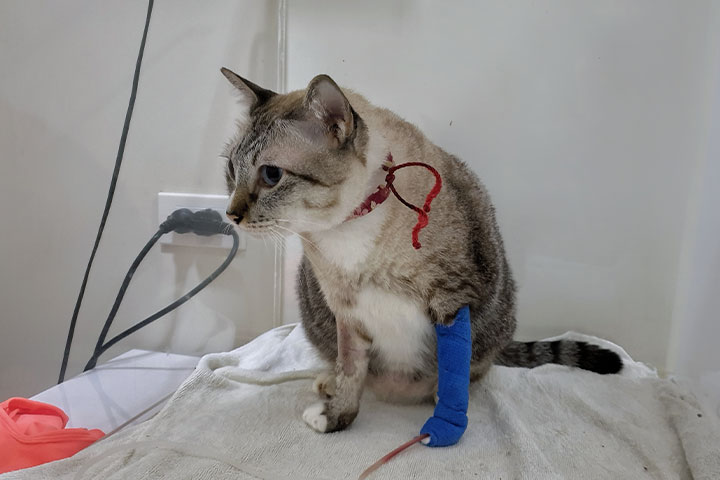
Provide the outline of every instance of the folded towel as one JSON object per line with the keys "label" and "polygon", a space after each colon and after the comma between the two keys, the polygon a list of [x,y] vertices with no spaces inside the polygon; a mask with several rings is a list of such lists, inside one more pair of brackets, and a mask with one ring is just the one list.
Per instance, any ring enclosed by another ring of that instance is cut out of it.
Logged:
{"label": "folded towel", "polygon": [[[315,372],[327,366],[317,357],[300,327],[288,326],[277,328],[234,352],[206,355],[193,373],[155,418],[102,440],[68,459],[0,476],[0,480],[146,479],[324,479],[355,478],[374,461],[414,436],[433,410],[433,405],[402,406],[383,403],[366,394],[355,422],[345,431],[328,434],[314,433],[301,419],[303,409],[316,399],[310,388]],[[493,367],[482,382],[471,384],[467,431],[458,444],[438,450],[417,445],[400,454],[373,474],[372,479],[479,479],[720,479],[720,419],[697,403],[692,393],[674,382],[658,378],[652,370],[634,361],[620,348],[602,340],[573,334],[565,337],[600,344],[618,352],[627,366],[621,375],[603,375],[556,365],[547,365],[533,369]]]}

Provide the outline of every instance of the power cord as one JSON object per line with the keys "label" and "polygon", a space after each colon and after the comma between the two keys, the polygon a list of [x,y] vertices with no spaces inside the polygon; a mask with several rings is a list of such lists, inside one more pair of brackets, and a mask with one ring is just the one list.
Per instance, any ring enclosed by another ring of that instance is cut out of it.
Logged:
{"label": "power cord", "polygon": [[[223,221],[221,215],[216,211],[209,209],[193,212],[188,209],[180,209],[175,211],[159,226],[158,230],[145,245],[133,262],[124,279],[115,301],[96,343],[94,352],[85,367],[84,371],[90,370],[96,366],[99,357],[107,350],[121,340],[165,315],[186,302],[204,288],[222,273],[229,265],[237,253],[239,245],[239,235],[233,226]],[[213,272],[199,284],[183,296],[157,312],[105,342],[106,337],[119,308],[129,284],[135,271],[146,255],[162,235],[173,231],[179,233],[192,233],[203,236],[210,236],[218,234],[229,235],[233,237],[233,245],[225,261]]]}
{"label": "power cord", "polygon": [[[128,336],[153,322],[186,302],[204,288],[225,270],[236,255],[239,245],[239,236],[230,224],[224,222],[220,214],[210,209],[194,212],[187,209],[180,209],[172,213],[143,248],[134,261],[127,273],[97,342],[92,356],[85,367],[85,371],[94,368],[100,356],[109,348]],[[233,245],[230,252],[224,262],[208,277],[182,297],[154,314],[105,342],[106,337],[124,296],[127,288],[136,269],[150,250],[162,235],[173,231],[179,233],[194,233],[198,235],[208,236],[217,234],[232,235]],[[143,32],[134,72],[131,92],[109,189],[100,223],[73,312],[67,336],[59,377],[58,384],[64,382],[78,316],[88,281],[90,272],[108,217],[121,167],[138,89],[139,79],[154,1],[149,0]]]}
{"label": "power cord", "polygon": [[100,224],[88,263],[86,267],[78,297],[74,309],[66,341],[58,383],[62,383],[64,380],[73,338],[78,316],[86,288],[90,272],[108,216],[117,182],[123,157],[136,97],[139,80],[139,76],[153,7],[154,0],[149,0],[145,24],[135,68],[128,107],[122,131],[115,164],[105,205]]}

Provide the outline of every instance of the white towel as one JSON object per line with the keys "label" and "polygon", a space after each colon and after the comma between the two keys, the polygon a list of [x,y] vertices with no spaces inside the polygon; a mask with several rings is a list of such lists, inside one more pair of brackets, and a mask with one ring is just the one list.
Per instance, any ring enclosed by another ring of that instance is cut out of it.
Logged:
{"label": "white towel", "polygon": [[[0,480],[117,479],[323,479],[356,478],[368,465],[413,436],[432,413],[433,405],[402,406],[383,403],[366,394],[355,422],[346,431],[329,434],[315,433],[300,420],[304,407],[315,400],[310,388],[314,371],[323,366],[299,327],[288,326],[273,330],[234,352],[207,355],[157,417],[99,442],[71,458],[27,470],[0,475]],[[481,384],[472,384],[468,429],[457,446],[434,449],[417,444],[385,465],[370,478],[407,479],[679,479],[720,479],[720,422],[713,412],[703,410],[691,393],[672,381],[660,379],[646,366],[633,362],[621,348],[600,340],[575,334],[565,336],[603,344],[621,353],[628,366],[622,375],[601,375],[554,365],[528,369],[494,367]]]}

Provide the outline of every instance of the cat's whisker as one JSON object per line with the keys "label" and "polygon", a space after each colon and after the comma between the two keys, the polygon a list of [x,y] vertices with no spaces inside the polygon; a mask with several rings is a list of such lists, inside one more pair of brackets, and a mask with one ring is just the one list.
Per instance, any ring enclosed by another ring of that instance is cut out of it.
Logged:
{"label": "cat's whisker", "polygon": [[[313,230],[318,231],[327,230],[327,225],[318,222],[314,222],[309,220],[297,219],[293,220],[281,219],[277,219],[278,227],[280,222],[288,225],[288,227],[295,225],[297,228],[302,230],[306,233]],[[299,234],[301,232],[295,232]]]}
{"label": "cat's whisker", "polygon": [[267,231],[268,237],[272,239],[276,245],[280,238],[280,236],[278,233],[274,228],[275,225],[269,225]]}
{"label": "cat's whisker", "polygon": [[318,281],[324,281],[329,278],[330,272],[320,273],[324,271],[318,267],[315,262],[311,257],[307,255],[303,255],[303,258],[306,259],[312,268],[313,274]]}
{"label": "cat's whisker", "polygon": [[304,236],[300,233],[290,228],[278,224],[274,225],[279,228],[292,234],[296,235],[302,239],[312,244],[316,247],[318,246],[315,244],[305,236]]}
{"label": "cat's whisker", "polygon": [[287,240],[287,236],[281,232],[274,230],[273,233],[281,244],[283,254],[286,254],[288,250]]}
{"label": "cat's whisker", "polygon": [[267,250],[268,247],[267,242],[267,237],[264,235],[262,235],[261,238],[262,238],[265,250]]}
{"label": "cat's whisker", "polygon": [[273,241],[276,247],[280,247],[282,252],[284,253],[286,249],[284,238],[278,232],[274,230],[272,226],[270,226],[268,232],[270,237]]}
{"label": "cat's whisker", "polygon": [[296,219],[292,220],[286,219],[276,219],[277,222],[283,222],[287,223],[298,222],[317,226],[326,227],[328,226],[319,222],[315,222],[310,220],[302,219]]}
{"label": "cat's whisker", "polygon": [[[304,258],[307,259],[313,269],[315,277],[319,280],[324,280],[329,274],[319,274],[323,271],[321,269],[317,268],[314,262],[310,256],[304,255]],[[271,228],[273,234],[277,236],[283,240],[283,250],[285,253],[287,249],[287,245],[285,241],[286,237],[280,233]],[[280,225],[275,225],[278,226]]]}
{"label": "cat's whisker", "polygon": [[283,256],[287,254],[287,245],[286,236],[277,231],[270,227],[270,232],[275,242],[280,248]]}
{"label": "cat's whisker", "polygon": [[299,233],[281,225],[276,225],[277,227],[296,235],[306,242],[312,246],[319,252],[321,252],[321,250],[317,245],[317,244],[312,241],[305,236]]}

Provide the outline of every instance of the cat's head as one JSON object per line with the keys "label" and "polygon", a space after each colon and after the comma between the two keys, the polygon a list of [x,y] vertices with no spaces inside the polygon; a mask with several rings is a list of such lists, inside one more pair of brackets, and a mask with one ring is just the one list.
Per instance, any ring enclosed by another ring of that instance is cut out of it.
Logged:
{"label": "cat's head", "polygon": [[309,232],[326,230],[343,223],[365,196],[368,178],[366,152],[368,139],[367,126],[352,107],[344,93],[328,75],[319,75],[312,80],[305,90],[280,95],[263,88],[224,68],[222,72],[237,90],[245,116],[238,124],[238,133],[228,145],[224,155],[227,159],[226,177],[230,200],[227,209],[228,217],[242,228],[252,232],[263,233],[268,230],[280,231]]}

